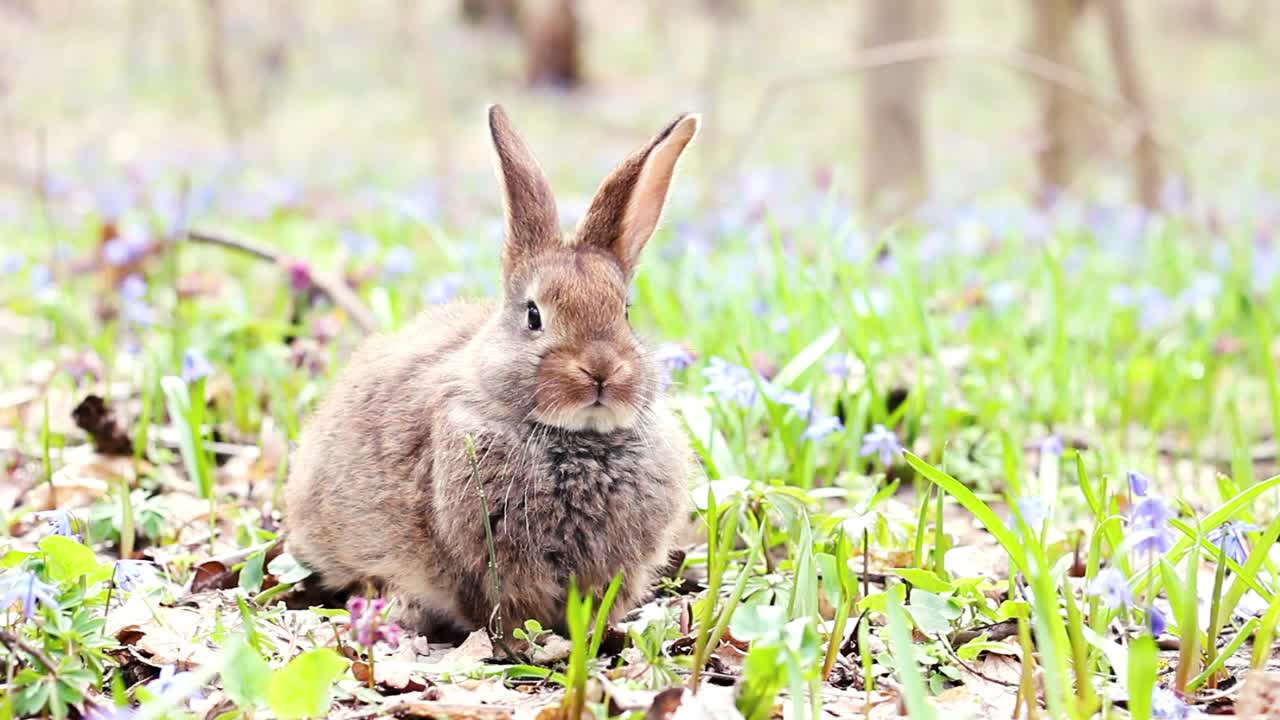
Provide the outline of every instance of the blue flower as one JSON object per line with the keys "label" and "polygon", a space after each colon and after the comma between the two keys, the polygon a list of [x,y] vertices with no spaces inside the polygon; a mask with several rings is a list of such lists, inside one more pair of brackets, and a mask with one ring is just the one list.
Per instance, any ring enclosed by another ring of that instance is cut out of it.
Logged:
{"label": "blue flower", "polygon": [[0,608],[7,608],[21,600],[23,616],[30,619],[35,613],[39,603],[56,612],[59,607],[56,588],[41,581],[34,572],[13,570],[0,577],[0,592],[4,592],[0,599]]}
{"label": "blue flower", "polygon": [[1142,498],[1132,509],[1130,515],[1130,526],[1132,534],[1129,540],[1135,552],[1141,555],[1154,555],[1166,552],[1171,548],[1174,542],[1174,535],[1168,523],[1176,516],[1162,497],[1152,495]]}
{"label": "blue flower", "polygon": [[840,353],[828,356],[823,362],[824,372],[835,379],[845,380],[851,375],[853,367],[853,360],[849,354]]}
{"label": "blue flower", "polygon": [[1147,625],[1153,636],[1158,637],[1165,633],[1167,625],[1166,620],[1162,612],[1157,608],[1153,606],[1148,608],[1146,613]]}
{"label": "blue flower", "polygon": [[119,560],[114,563],[114,581],[117,587],[123,592],[128,593],[155,578],[157,574],[154,565],[150,562],[135,560]]}
{"label": "blue flower", "polygon": [[213,368],[205,356],[193,349],[188,349],[183,357],[181,374],[184,381],[189,384],[207,377],[213,372]]}
{"label": "blue flower", "polygon": [[45,523],[48,534],[74,538],[73,519],[70,513],[64,510],[34,512],[33,517]]}
{"label": "blue flower", "polygon": [[1111,610],[1119,610],[1131,606],[1133,602],[1133,596],[1126,577],[1122,571],[1114,567],[1101,570],[1095,578],[1088,584],[1086,592],[1090,595],[1100,598],[1105,607]]}
{"label": "blue flower", "polygon": [[1024,496],[1016,500],[1017,509],[1026,525],[1034,529],[1040,527],[1049,516],[1049,509],[1043,499],[1037,496]]}
{"label": "blue flower", "polygon": [[415,258],[413,253],[407,246],[399,245],[388,250],[383,259],[383,271],[392,278],[397,278],[408,274],[414,270],[415,264]]}
{"label": "blue flower", "polygon": [[871,431],[863,435],[863,444],[860,451],[862,457],[878,454],[881,465],[887,468],[892,464],[894,460],[901,457],[903,449],[895,434],[881,424],[876,424]]}
{"label": "blue flower", "polygon": [[1246,533],[1258,531],[1258,527],[1251,524],[1238,521],[1230,521],[1214,529],[1208,534],[1207,539],[1221,551],[1223,555],[1238,564],[1243,564],[1248,556],[1246,542],[1248,538]]}
{"label": "blue flower", "polygon": [[351,230],[342,230],[339,236],[348,253],[352,257],[362,257],[368,255],[376,249],[377,243],[373,238],[366,234]]}
{"label": "blue flower", "polygon": [[1147,493],[1149,489],[1150,483],[1149,479],[1141,473],[1132,470],[1127,472],[1127,478],[1130,489],[1133,495],[1139,497],[1144,497]]}
{"label": "blue flower", "polygon": [[1049,435],[1040,442],[1040,451],[1041,455],[1046,455],[1061,456],[1064,452],[1064,444],[1061,438],[1056,435]]}
{"label": "blue flower", "polygon": [[809,395],[783,389],[777,389],[774,385],[764,384],[765,394],[769,399],[778,404],[793,409],[797,415],[803,418],[809,418],[813,413],[812,399]]}
{"label": "blue flower", "polygon": [[20,271],[25,266],[25,258],[21,255],[15,253],[7,255],[0,259],[0,275],[11,275]]}
{"label": "blue flower", "polygon": [[125,319],[136,325],[146,327],[154,321],[154,309],[146,303],[147,283],[138,274],[130,274],[121,282],[120,293],[122,300],[122,311]]}
{"label": "blue flower", "polygon": [[824,438],[832,434],[843,430],[843,424],[838,416],[826,416],[820,415],[811,419],[807,427],[802,435],[803,439],[816,441]]}
{"label": "blue flower", "polygon": [[52,273],[50,269],[47,265],[36,265],[31,268],[29,275],[29,280],[34,291],[38,293],[43,293],[52,288]]}
{"label": "blue flower", "polygon": [[158,677],[147,684],[146,689],[164,704],[175,705],[193,696],[199,689],[198,678],[194,672],[177,672],[175,666],[171,664],[163,667]]}
{"label": "blue flower", "polygon": [[1164,688],[1154,687],[1152,693],[1152,701],[1151,705],[1152,717],[1157,718],[1166,718],[1170,720],[1185,720],[1202,716],[1202,714],[1182,701],[1173,691]]}
{"label": "blue flower", "polygon": [[751,370],[731,364],[718,357],[712,357],[707,367],[703,369],[703,374],[708,382],[706,388],[708,392],[741,407],[750,407],[755,403],[757,392],[755,380]]}
{"label": "blue flower", "polygon": [[436,305],[445,303],[455,298],[462,289],[466,286],[467,280],[466,276],[460,273],[447,273],[427,284],[423,291],[424,300],[429,304]]}

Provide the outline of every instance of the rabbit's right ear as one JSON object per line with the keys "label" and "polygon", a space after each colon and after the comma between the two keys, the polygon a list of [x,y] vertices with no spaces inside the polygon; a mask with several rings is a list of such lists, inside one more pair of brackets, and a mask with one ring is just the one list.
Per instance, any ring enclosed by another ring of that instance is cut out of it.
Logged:
{"label": "rabbit's right ear", "polygon": [[560,231],[556,206],[548,180],[538,163],[514,129],[502,107],[495,104],[488,107],[488,118],[494,152],[496,174],[502,189],[505,220],[505,238],[502,254],[502,267],[504,279],[509,278],[523,265],[545,250],[560,245]]}

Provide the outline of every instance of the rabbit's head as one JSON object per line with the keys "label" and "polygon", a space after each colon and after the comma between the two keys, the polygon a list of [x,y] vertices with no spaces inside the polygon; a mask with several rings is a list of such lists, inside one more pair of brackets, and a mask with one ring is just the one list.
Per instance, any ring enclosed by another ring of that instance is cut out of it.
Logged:
{"label": "rabbit's head", "polygon": [[699,128],[698,115],[681,115],[603,181],[575,233],[566,236],[561,232],[553,195],[542,169],[512,127],[504,111],[497,105],[488,108],[497,175],[502,186],[506,225],[501,265],[503,296],[494,316],[482,331],[483,341],[470,362],[486,395],[504,414],[570,430],[607,432],[639,423],[661,390],[659,369],[630,327],[627,304],[628,290],[640,253],[659,221],[677,161]]}

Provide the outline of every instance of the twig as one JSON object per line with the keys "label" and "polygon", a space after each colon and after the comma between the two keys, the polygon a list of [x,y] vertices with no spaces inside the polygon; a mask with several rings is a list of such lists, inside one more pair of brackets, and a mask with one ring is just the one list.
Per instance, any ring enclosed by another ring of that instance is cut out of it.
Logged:
{"label": "twig", "polygon": [[[379,328],[378,321],[372,313],[341,278],[311,271],[309,275],[312,285],[322,294],[326,296],[338,307],[348,314],[360,329],[367,334],[376,333]],[[187,232],[187,237],[191,242],[213,245],[236,251],[277,265],[283,268],[289,260],[285,255],[241,236],[235,236],[222,232],[198,229],[192,229]]]}
{"label": "twig", "polygon": [[57,675],[57,667],[49,657],[41,650],[30,645],[13,633],[9,631],[0,631],[0,643],[4,644],[10,651],[11,653],[15,652],[15,648],[20,649],[35,659],[44,666],[49,673],[56,677]]}
{"label": "twig", "polygon": [[966,671],[988,682],[1000,685],[1006,687],[1018,687],[1019,683],[1011,682],[992,677],[978,670],[967,662],[959,657],[957,653],[953,650],[946,638],[940,635],[935,638],[943,647],[949,656]]}
{"label": "twig", "polygon": [[1084,74],[1030,52],[1011,48],[996,48],[967,42],[943,39],[926,39],[884,45],[867,49],[857,54],[849,61],[781,75],[768,83],[744,127],[748,128],[719,175],[727,178],[740,167],[752,144],[759,135],[769,113],[777,104],[777,96],[795,87],[899,64],[946,58],[965,58],[991,61],[1066,89],[1099,108],[1136,135],[1150,130],[1145,127],[1146,118],[1123,99],[1097,90]]}
{"label": "twig", "polygon": [[489,621],[486,627],[493,642],[512,660],[517,660],[517,656],[505,642],[502,609],[502,582],[497,559],[496,543],[494,539],[485,490],[479,478],[479,464],[472,435],[466,435],[466,450],[471,470],[471,477],[478,497],[485,530],[486,545],[488,552],[488,568],[490,577],[491,591],[495,605]]}

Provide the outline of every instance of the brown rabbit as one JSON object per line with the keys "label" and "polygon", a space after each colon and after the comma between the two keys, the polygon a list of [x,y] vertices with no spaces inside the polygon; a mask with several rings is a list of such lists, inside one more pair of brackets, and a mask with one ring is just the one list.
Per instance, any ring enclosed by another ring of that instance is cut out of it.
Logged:
{"label": "brown rabbit", "polygon": [[[575,234],[563,237],[548,180],[500,107],[491,105],[487,115],[505,204],[506,234],[501,259],[503,296],[496,301],[434,306],[398,333],[372,337],[357,351],[304,431],[286,486],[289,549],[329,587],[342,590],[368,581],[384,587],[404,602],[402,620],[425,632],[472,629],[488,624],[495,610],[480,492],[485,494],[497,555],[505,630],[533,618],[550,627],[562,627],[569,578],[597,593],[621,570],[625,579],[613,610],[616,617],[643,600],[687,516],[692,455],[681,427],[663,403],[659,368],[628,325],[627,294],[640,252],[658,223],[677,161],[699,127],[698,115],[681,115],[603,182]],[[467,450],[468,437],[474,442],[476,469]]]}

